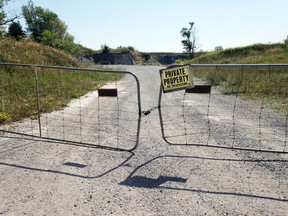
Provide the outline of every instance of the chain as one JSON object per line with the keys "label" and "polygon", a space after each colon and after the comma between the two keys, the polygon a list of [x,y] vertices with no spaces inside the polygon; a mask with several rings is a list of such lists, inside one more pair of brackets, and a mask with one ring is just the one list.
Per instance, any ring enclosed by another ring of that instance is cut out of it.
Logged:
{"label": "chain", "polygon": [[149,109],[150,110],[142,111],[143,116],[147,116],[148,115],[153,111],[159,107],[157,106],[155,106]]}

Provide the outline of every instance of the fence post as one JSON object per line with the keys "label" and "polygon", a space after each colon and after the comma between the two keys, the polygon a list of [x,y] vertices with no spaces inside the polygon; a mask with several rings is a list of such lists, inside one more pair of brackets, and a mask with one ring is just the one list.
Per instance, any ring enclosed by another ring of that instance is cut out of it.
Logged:
{"label": "fence post", "polygon": [[38,114],[37,112],[38,117],[39,133],[40,137],[42,137],[41,126],[40,111],[40,105],[39,90],[39,83],[38,72],[37,67],[34,67],[35,74],[36,88],[37,105],[37,110]]}

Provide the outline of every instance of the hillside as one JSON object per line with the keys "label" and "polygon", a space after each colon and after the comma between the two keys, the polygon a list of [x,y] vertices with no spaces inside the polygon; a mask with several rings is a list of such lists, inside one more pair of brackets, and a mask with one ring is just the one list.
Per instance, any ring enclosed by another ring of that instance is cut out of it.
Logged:
{"label": "hillside", "polygon": [[81,64],[77,60],[73,58],[64,52],[50,47],[48,46],[44,46],[38,43],[36,43],[28,39],[17,41],[12,39],[6,38],[0,40],[0,62],[9,63],[37,64],[40,65],[54,65],[72,67],[78,66]]}
{"label": "hillside", "polygon": [[[213,67],[209,68],[205,67],[194,69],[194,75],[204,80],[208,83],[218,87],[221,92],[225,94],[235,94],[245,98],[260,100],[270,103],[271,106],[288,115],[288,67],[284,66],[270,67],[266,66],[258,67],[253,67],[245,66],[245,68],[237,67],[233,67],[227,68],[219,66],[217,68]],[[288,64],[288,53],[283,44],[271,44],[267,45],[263,44],[256,44],[249,46],[223,50],[206,54],[192,60],[183,62],[183,63],[202,64]]]}
{"label": "hillside", "polygon": [[[194,75],[200,77],[210,83],[218,86],[222,88],[222,92],[228,94],[239,94],[245,97],[254,98],[264,94],[276,107],[288,114],[288,99],[287,92],[288,74],[286,69],[288,67],[272,69],[267,77],[268,68],[260,77],[258,71],[250,69],[245,69],[249,77],[244,77],[246,82],[240,81],[235,81],[234,74],[240,73],[237,68],[226,70],[217,70],[217,76],[215,76],[215,70],[206,68],[194,71]],[[53,65],[71,67],[79,67],[84,66],[77,59],[72,57],[64,52],[50,47],[41,45],[30,40],[26,39],[19,41],[6,38],[0,40],[0,62],[11,63],[17,63],[45,65]],[[284,48],[284,44],[257,44],[245,47],[233,48],[216,52],[212,52],[181,63],[208,64],[265,64],[288,63],[288,53]],[[24,103],[25,107],[20,106],[18,107],[8,103],[15,101],[26,101],[27,95],[35,94],[34,85],[33,73],[21,70],[13,70],[20,76],[11,76],[11,73],[5,73],[6,68],[0,68],[0,77],[2,90],[1,93],[2,100],[8,101],[4,108],[0,106],[0,125],[1,123],[1,114],[6,118],[9,116],[14,120],[18,120],[24,117],[31,116],[34,111],[30,108],[35,106],[32,97],[30,101]],[[51,71],[50,74],[45,82],[50,83],[50,92],[46,91],[46,98],[42,98],[42,112],[45,112],[61,108],[73,98],[78,97],[112,79],[116,78],[107,76],[101,77],[82,72],[81,76],[77,75],[76,82],[74,79],[70,79],[73,75],[66,73],[65,84],[65,94],[57,95],[57,89],[63,89],[63,85],[58,85],[54,78],[58,79],[55,71]],[[137,64],[156,64],[154,61],[150,62],[151,55],[144,55],[134,51],[133,53]],[[20,81],[21,73],[24,77],[30,74],[31,78],[27,84],[28,87],[23,88],[23,79]],[[12,92],[21,92],[21,94],[14,95]],[[242,86],[235,86],[236,82]],[[255,79],[257,79],[257,85],[255,85]],[[79,82],[80,77],[83,80]],[[269,91],[266,89],[269,85]],[[7,86],[10,82],[11,86]],[[14,83],[18,85],[11,85]]]}
{"label": "hillside", "polygon": [[[100,86],[110,81],[119,79],[121,75],[110,74],[104,73],[100,74],[87,71],[79,71],[44,69],[37,69],[38,74],[39,86],[38,90],[40,97],[40,112],[43,113],[61,109],[74,98],[78,98],[90,91],[96,90]],[[37,112],[35,88],[35,72],[29,67],[12,67],[0,65],[0,117],[0,124],[12,121],[17,121],[27,117],[37,118]],[[6,38],[0,40],[0,62],[9,63],[14,63],[44,65],[62,66],[69,67],[81,67],[82,65],[74,58],[63,52],[47,46],[44,46],[26,39],[20,41],[16,41],[11,39]]]}
{"label": "hillside", "polygon": [[211,52],[189,61],[185,61],[185,63],[204,64],[269,64],[284,63],[288,63],[288,52],[284,50],[284,44],[278,43],[276,44],[257,44],[244,47],[235,48],[231,48],[216,52]]}

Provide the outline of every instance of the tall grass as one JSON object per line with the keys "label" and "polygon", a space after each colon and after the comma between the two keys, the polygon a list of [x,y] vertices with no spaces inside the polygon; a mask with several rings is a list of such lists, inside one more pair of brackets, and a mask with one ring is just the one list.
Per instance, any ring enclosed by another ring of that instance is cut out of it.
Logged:
{"label": "tall grass", "polygon": [[288,115],[288,67],[279,66],[275,67],[266,66],[252,67],[247,66],[231,67],[226,67],[216,66],[218,67],[200,68],[194,68],[194,75],[201,78],[214,86],[218,86],[221,91],[225,94],[236,94],[244,98],[254,99],[259,100],[259,99],[264,100],[271,105],[272,105],[280,111]]}
{"label": "tall grass", "polygon": [[281,43],[275,44],[257,44],[245,47],[231,48],[220,51],[211,52],[194,59],[186,61],[184,63],[207,64],[228,64],[232,63],[237,64],[261,64],[259,63],[265,64],[284,63],[288,63],[288,53],[285,49],[285,45]]}
{"label": "tall grass", "polygon": [[[37,69],[39,88],[38,90],[40,98],[40,113],[49,112],[63,108],[71,99],[79,97],[90,91],[95,90],[100,86],[110,81],[120,79],[119,75],[113,75],[105,73],[96,73],[85,71],[76,71],[48,69]],[[5,113],[9,115],[9,120],[16,121],[30,116],[37,117],[37,106],[36,83],[36,78],[34,68],[14,67],[1,66],[0,69],[0,80],[1,85],[0,96],[0,112]]]}
{"label": "tall grass", "polygon": [[[211,84],[220,87],[223,93],[230,94],[237,94],[244,98],[262,99],[267,101],[277,109],[287,114],[288,116],[288,67],[271,67],[267,66],[263,67],[223,67],[219,66],[216,68],[195,68],[194,74]],[[188,64],[245,64],[283,64],[288,63],[288,53],[284,43],[278,43],[274,44],[255,44],[250,46],[226,49],[226,50],[211,52],[194,59],[182,62]]]}
{"label": "tall grass", "polygon": [[[37,71],[39,84],[40,108],[41,113],[48,112],[60,109],[66,106],[69,101],[74,98],[78,98],[88,92],[96,89],[100,86],[110,81],[118,80],[122,76],[117,74],[99,73],[84,71],[78,71],[51,69],[43,69],[38,68]],[[0,66],[0,124],[6,123],[12,121],[17,121],[27,117],[37,118],[36,75],[34,68],[26,67]],[[62,52],[49,47],[45,47],[28,40],[18,42],[8,39],[0,40],[0,62],[19,63],[54,65],[70,67],[78,67],[82,66],[76,60]]]}

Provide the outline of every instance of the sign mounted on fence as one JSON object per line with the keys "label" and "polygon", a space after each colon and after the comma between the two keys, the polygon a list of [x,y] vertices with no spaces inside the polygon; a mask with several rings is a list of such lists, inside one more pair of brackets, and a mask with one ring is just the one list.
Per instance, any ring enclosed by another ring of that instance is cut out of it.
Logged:
{"label": "sign mounted on fence", "polygon": [[182,65],[178,66],[168,67],[165,69],[161,69],[160,72],[161,82],[163,90],[164,93],[174,91],[180,90],[193,87],[194,85],[192,73],[192,69],[190,65]]}

